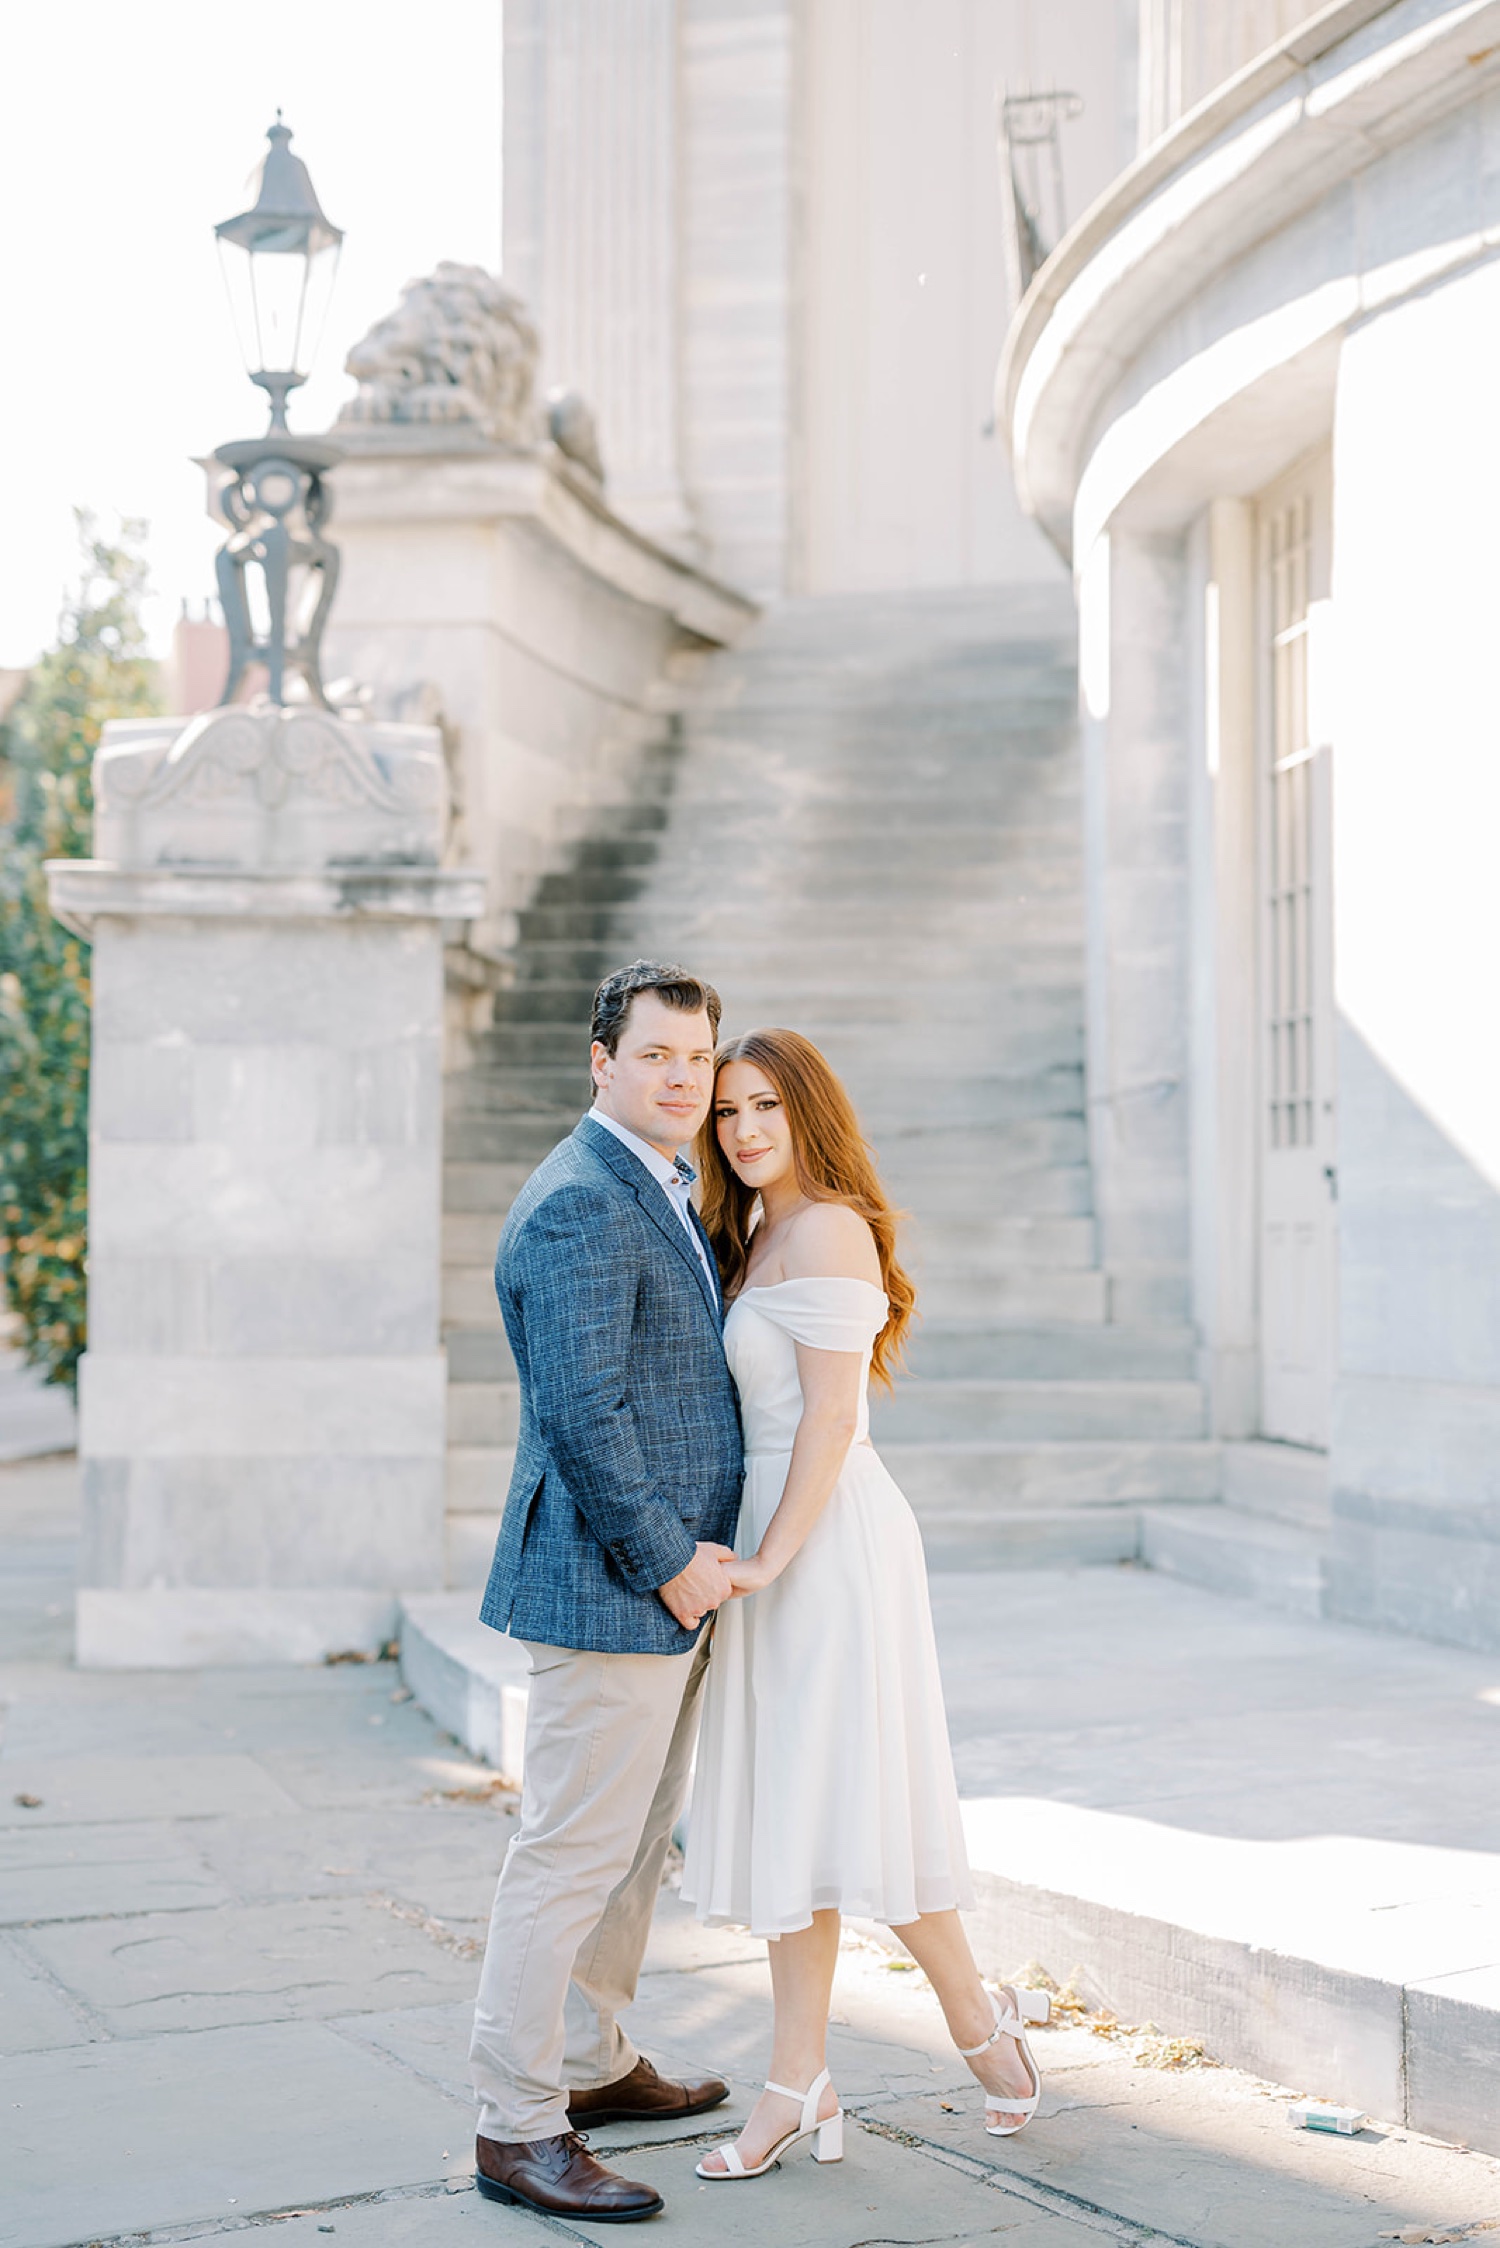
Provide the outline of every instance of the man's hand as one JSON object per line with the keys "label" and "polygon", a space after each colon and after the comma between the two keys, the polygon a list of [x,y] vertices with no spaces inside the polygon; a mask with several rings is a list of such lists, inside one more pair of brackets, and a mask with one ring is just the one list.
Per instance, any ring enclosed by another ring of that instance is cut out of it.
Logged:
{"label": "man's hand", "polygon": [[700,1541],[688,1566],[659,1589],[659,1596],[677,1621],[687,1630],[697,1630],[705,1614],[714,1610],[732,1594],[734,1588],[726,1566],[734,1557],[731,1549],[720,1544]]}

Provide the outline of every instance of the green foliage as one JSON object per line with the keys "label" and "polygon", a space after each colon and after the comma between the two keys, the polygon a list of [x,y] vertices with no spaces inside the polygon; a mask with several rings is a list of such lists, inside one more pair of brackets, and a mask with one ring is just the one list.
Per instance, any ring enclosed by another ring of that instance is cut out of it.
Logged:
{"label": "green foliage", "polygon": [[139,612],[147,571],[139,550],[146,526],[124,522],[116,545],[99,538],[92,517],[76,514],[84,564],[78,588],[63,613],[58,646],[39,662],[0,733],[0,757],[10,766],[15,823],[0,833],[0,1243],[7,1300],[21,1322],[23,1347],[50,1379],[72,1386],[85,1336],[89,1018],[89,956],[86,944],[55,921],[48,908],[44,860],[89,855],[92,815],[91,766],[103,723],[109,718],[150,714],[158,705]]}

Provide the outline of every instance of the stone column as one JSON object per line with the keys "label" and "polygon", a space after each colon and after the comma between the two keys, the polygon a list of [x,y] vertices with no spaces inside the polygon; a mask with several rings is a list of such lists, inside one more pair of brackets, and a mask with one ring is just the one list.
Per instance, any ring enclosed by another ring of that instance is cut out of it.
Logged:
{"label": "stone column", "polygon": [[1260,1427],[1258,1272],[1259,1055],[1256,692],[1254,508],[1242,499],[1211,502],[1189,545],[1186,668],[1193,679],[1190,969],[1192,1070],[1191,1107],[1194,1305],[1200,1340],[1199,1370],[1208,1392],[1211,1433],[1236,1440],[1252,1437]]}
{"label": "stone column", "polygon": [[398,1592],[442,1583],[444,1372],[438,1326],[443,926],[481,911],[482,882],[438,867],[445,822],[443,762],[437,731],[266,709],[109,726],[96,763],[96,859],[51,866],[53,909],[93,940],[94,1037],[90,1165],[90,1339],[79,1382],[85,1533],[77,1607],[79,1663],[110,1668],[316,1659],[345,1647],[372,1650],[392,1634]]}
{"label": "stone column", "polygon": [[595,411],[612,507],[655,539],[682,546],[694,530],[683,494],[679,448],[678,29],[676,0],[507,0],[505,22],[504,277],[529,305],[542,331],[544,383],[579,388]]}
{"label": "stone column", "polygon": [[1102,1261],[1109,1284],[1110,1318],[1121,1323],[1180,1323],[1189,1318],[1189,768],[1187,704],[1180,653],[1184,629],[1185,556],[1182,541],[1113,530],[1098,540],[1079,579],[1087,928],[1087,1074],[1090,1138]]}

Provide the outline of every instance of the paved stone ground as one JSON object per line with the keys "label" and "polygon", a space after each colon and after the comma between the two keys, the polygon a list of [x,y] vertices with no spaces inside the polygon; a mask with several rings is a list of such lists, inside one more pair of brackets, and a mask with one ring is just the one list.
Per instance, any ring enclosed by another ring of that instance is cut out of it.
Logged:
{"label": "paved stone ground", "polygon": [[[620,2237],[613,2228],[556,2228],[478,2201],[471,2186],[463,2051],[477,1948],[510,1815],[487,1774],[433,1730],[384,1665],[189,1675],[78,1675],[67,1662],[74,1472],[66,1460],[0,1469],[0,2243],[22,2248],[251,2232],[351,2248]],[[1070,2027],[1038,2039],[1048,2085],[1040,2122],[1014,2143],[984,2137],[977,2093],[919,1979],[856,1936],[846,1948],[836,1997],[835,2072],[858,2122],[845,2164],[826,2172],[799,2158],[757,2184],[711,2189],[693,2178],[694,2150],[734,2124],[765,2061],[766,1977],[762,1948],[732,1934],[703,1934],[667,1891],[637,2012],[637,2035],[658,2060],[723,2067],[735,2079],[735,2103],[693,2140],[615,2129],[595,2134],[599,2149],[666,2192],[669,2210],[644,2236],[670,2244],[747,2241],[779,2248],[975,2247],[1066,2248],[1165,2240],[1197,2248],[1370,2248],[1382,2236],[1500,2220],[1500,2163],[1387,2128],[1342,2142],[1292,2132],[1280,2091],[1225,2069],[1176,2074],[1142,2066],[1139,2047]],[[940,1581],[937,1605],[971,1691],[978,1619],[962,1625],[962,1586]],[[1092,1634],[1096,1583],[1056,1578],[1054,1628]]]}

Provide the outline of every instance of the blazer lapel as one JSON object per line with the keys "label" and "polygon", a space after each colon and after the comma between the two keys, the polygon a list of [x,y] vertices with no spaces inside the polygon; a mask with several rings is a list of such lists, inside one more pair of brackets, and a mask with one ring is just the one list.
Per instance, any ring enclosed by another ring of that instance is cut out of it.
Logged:
{"label": "blazer lapel", "polygon": [[644,1213],[672,1248],[688,1264],[718,1327],[722,1324],[722,1310],[715,1278],[710,1278],[714,1258],[696,1211],[691,1213],[697,1235],[703,1240],[707,1271],[663,1187],[613,1134],[584,1117],[574,1132],[635,1194]]}

